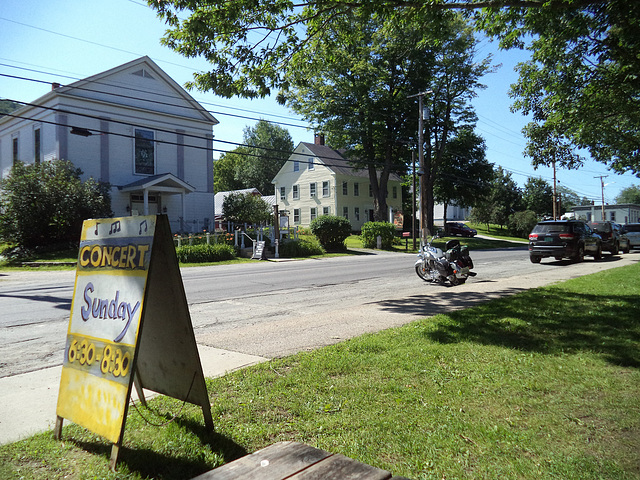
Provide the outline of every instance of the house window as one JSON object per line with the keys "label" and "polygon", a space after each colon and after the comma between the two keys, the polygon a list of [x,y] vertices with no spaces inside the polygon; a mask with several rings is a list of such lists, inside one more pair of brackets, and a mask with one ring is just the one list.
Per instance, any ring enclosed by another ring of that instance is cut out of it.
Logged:
{"label": "house window", "polygon": [[39,164],[41,160],[41,130],[40,128],[36,128],[35,130],[34,128],[34,163]]}
{"label": "house window", "polygon": [[355,196],[359,196],[359,183],[355,182],[357,183],[354,183],[354,187],[353,194]]}
{"label": "house window", "polygon": [[154,132],[149,130],[135,129],[135,173],[138,174],[151,175],[155,173],[155,153]]}
{"label": "house window", "polygon": [[355,207],[354,210],[354,216],[356,221],[359,221],[360,219],[360,212],[359,207]]}
{"label": "house window", "polygon": [[393,186],[392,189],[392,195],[395,200],[397,197],[397,186]]}
{"label": "house window", "polygon": [[300,222],[300,210],[301,209],[298,208],[294,209],[294,222],[295,224],[299,224]]}
{"label": "house window", "polygon": [[300,165],[299,161],[295,160],[293,163],[293,170],[294,172],[298,172],[300,169]]}
{"label": "house window", "polygon": [[313,221],[317,216],[317,211],[316,207],[312,207],[310,210],[310,220]]}
{"label": "house window", "polygon": [[293,185],[293,189],[292,191],[293,195],[293,199],[295,200],[299,199],[299,190],[298,185]]}
{"label": "house window", "polygon": [[348,182],[344,181],[342,183],[342,194],[346,196],[347,194],[348,196]]}
{"label": "house window", "polygon": [[313,170],[315,169],[314,165],[314,161],[313,158],[309,158],[308,161],[308,170]]}
{"label": "house window", "polygon": [[343,217],[347,219],[349,218],[348,211],[348,207],[346,206],[344,207],[343,208]]}
{"label": "house window", "polygon": [[283,187],[280,187],[280,200],[285,200],[286,198],[286,189],[283,185]]}
{"label": "house window", "polygon": [[323,197],[329,197],[330,193],[330,182],[328,181],[323,181],[322,186],[322,193]]}
{"label": "house window", "polygon": [[616,221],[615,218],[615,211],[611,211],[610,214],[610,221],[614,222]]}
{"label": "house window", "polygon": [[12,137],[12,152],[13,164],[15,165],[19,160],[19,140],[17,136]]}
{"label": "house window", "polygon": [[309,188],[310,186],[310,197],[315,197],[316,195],[316,183],[310,183]]}
{"label": "house window", "polygon": [[326,206],[324,207],[323,208],[323,215],[330,215],[330,207]]}
{"label": "house window", "polygon": [[369,193],[369,197],[373,197],[373,191],[372,186],[373,185],[369,184],[369,189],[368,187]]}

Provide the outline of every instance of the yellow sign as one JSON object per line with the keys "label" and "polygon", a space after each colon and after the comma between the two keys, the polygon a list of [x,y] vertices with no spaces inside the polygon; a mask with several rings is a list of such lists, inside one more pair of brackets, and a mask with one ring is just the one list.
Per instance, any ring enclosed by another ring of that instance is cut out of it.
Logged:
{"label": "yellow sign", "polygon": [[139,396],[144,401],[143,387],[151,390],[202,406],[206,425],[213,429],[209,400],[168,221],[166,215],[90,220],[84,222],[81,237],[75,283],[57,406],[56,438],[61,437],[62,419],[68,419],[104,437],[115,444],[111,464],[114,469],[123,434],[129,400],[134,382]]}
{"label": "yellow sign", "polygon": [[57,414],[83,426],[115,443],[119,441],[130,390],[130,382],[152,250],[156,221],[156,216],[112,218],[84,222],[80,243],[78,263],[57,408]]}

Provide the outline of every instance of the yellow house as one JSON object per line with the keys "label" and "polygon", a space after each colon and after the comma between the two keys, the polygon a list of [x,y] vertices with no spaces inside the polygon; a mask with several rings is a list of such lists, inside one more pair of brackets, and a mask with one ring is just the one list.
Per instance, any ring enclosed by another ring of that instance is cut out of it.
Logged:
{"label": "yellow house", "polygon": [[[289,216],[289,225],[308,227],[313,219],[322,215],[332,215],[343,216],[349,220],[354,231],[359,231],[364,223],[373,220],[374,208],[373,197],[367,170],[355,170],[340,153],[325,145],[323,136],[316,136],[314,143],[301,142],[273,180],[278,207],[281,215]],[[388,180],[387,202],[388,212],[387,221],[393,222],[394,214],[402,211],[401,177],[392,173]]]}

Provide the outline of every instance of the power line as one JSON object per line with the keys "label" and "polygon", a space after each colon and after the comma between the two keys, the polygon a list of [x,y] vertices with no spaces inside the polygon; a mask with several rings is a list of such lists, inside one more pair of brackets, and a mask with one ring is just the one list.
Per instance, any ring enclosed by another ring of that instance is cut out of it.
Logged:
{"label": "power line", "polygon": [[[260,119],[236,114],[207,110],[203,108],[202,110],[214,115],[219,115],[256,121],[264,120],[269,123],[296,128],[300,128],[309,129],[308,125],[306,126],[270,120]],[[98,90],[85,87],[70,85],[63,85],[59,85],[66,88],[112,96],[120,98],[139,100],[139,97]],[[154,95],[171,99],[184,100],[183,98],[163,93],[133,88],[129,86],[126,86],[128,90],[141,93]],[[32,78],[0,73],[1,77],[50,85],[52,82]],[[173,103],[154,100],[155,103],[173,107],[191,110],[198,111],[196,107]],[[113,83],[99,82],[95,81],[94,84],[112,87],[125,86]],[[53,75],[53,74],[4,64],[0,64],[0,66],[5,66],[13,68],[20,69]],[[261,113],[239,109],[234,107],[236,110],[254,113]],[[215,104],[211,104],[217,106],[224,108],[231,108]],[[200,102],[194,99],[198,103],[210,104],[209,102]],[[275,117],[286,118],[278,115]]]}

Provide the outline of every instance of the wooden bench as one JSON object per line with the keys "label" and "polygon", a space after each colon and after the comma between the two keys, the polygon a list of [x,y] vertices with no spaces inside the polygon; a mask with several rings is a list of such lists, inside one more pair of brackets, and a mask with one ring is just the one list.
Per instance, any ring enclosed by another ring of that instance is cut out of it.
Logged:
{"label": "wooden bench", "polygon": [[275,443],[263,449],[200,475],[192,480],[230,480],[234,479],[259,480],[278,480],[289,479],[300,480],[325,479],[378,480],[401,480],[403,477],[393,477],[390,472],[362,463],[339,454],[333,454],[298,442],[287,441]]}

